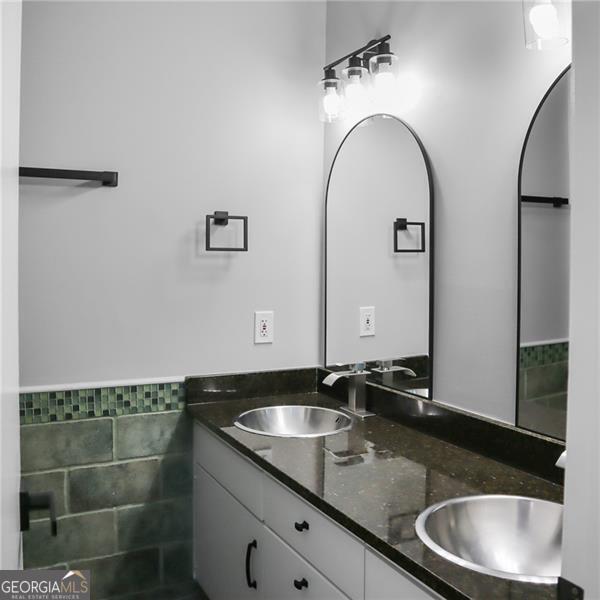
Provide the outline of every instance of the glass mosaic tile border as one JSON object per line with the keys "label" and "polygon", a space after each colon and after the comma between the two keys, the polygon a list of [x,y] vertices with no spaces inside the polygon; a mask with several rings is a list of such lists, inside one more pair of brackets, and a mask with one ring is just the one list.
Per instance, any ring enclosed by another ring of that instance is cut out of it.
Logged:
{"label": "glass mosaic tile border", "polygon": [[558,342],[560,343],[542,344],[533,346],[521,347],[519,356],[520,366],[522,369],[539,366],[568,361],[568,342]]}
{"label": "glass mosaic tile border", "polygon": [[47,392],[23,393],[19,397],[20,425],[66,421],[109,416],[116,416],[174,410],[182,410],[185,405],[185,387],[183,383],[149,384]]}

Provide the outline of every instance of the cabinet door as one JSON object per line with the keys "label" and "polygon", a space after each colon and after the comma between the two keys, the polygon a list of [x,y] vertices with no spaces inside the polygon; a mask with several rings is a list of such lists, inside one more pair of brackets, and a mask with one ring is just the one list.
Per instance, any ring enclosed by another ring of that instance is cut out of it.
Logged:
{"label": "cabinet door", "polygon": [[263,567],[263,580],[262,593],[264,600],[348,600],[347,597],[269,529],[265,528],[261,556]]}
{"label": "cabinet door", "polygon": [[262,597],[260,576],[263,539],[263,525],[199,465],[194,466],[194,564],[195,578],[211,600],[256,600]]}
{"label": "cabinet door", "polygon": [[367,550],[365,554],[365,600],[423,600],[440,599],[441,597],[431,590],[427,590],[424,586],[408,575],[392,565],[381,556]]}

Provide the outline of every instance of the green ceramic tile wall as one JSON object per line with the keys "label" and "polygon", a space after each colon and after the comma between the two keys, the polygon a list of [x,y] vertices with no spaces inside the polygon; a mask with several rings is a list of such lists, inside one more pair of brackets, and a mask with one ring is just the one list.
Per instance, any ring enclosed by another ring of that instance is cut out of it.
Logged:
{"label": "green ceramic tile wall", "polygon": [[565,438],[568,375],[568,341],[552,344],[543,344],[521,348],[519,360],[520,364],[519,375],[519,407],[518,424],[523,427],[561,439]]}
{"label": "green ceramic tile wall", "polygon": [[533,346],[520,347],[520,368],[527,368],[546,365],[559,362],[568,361],[568,342],[561,342],[549,344],[540,344]]}
{"label": "green ceramic tile wall", "polygon": [[47,514],[36,512],[30,530],[22,535],[25,568],[57,567],[74,569],[90,569],[92,573],[92,597],[96,599],[136,600],[140,598],[198,598],[198,592],[192,578],[192,548],[191,498],[192,490],[191,421],[184,411],[184,385],[175,383],[25,394],[21,396],[21,443],[23,488],[32,491],[53,491],[57,505],[59,536],[51,537]]}

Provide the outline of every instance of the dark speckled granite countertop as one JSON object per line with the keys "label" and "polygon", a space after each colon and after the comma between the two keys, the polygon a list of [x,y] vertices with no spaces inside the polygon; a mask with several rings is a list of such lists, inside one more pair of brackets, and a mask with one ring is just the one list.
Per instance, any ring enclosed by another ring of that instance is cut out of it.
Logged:
{"label": "dark speckled granite countertop", "polygon": [[188,405],[188,413],[277,479],[364,541],[446,598],[493,600],[548,600],[556,598],[556,586],[521,583],[484,575],[459,567],[430,551],[416,536],[414,525],[417,515],[428,506],[448,498],[477,494],[515,494],[562,502],[563,487],[378,416],[356,421],[351,431],[323,438],[309,439],[274,438],[246,433],[233,426],[233,420],[242,411],[261,406],[280,404],[307,404],[337,408],[340,402],[319,393],[282,395]]}

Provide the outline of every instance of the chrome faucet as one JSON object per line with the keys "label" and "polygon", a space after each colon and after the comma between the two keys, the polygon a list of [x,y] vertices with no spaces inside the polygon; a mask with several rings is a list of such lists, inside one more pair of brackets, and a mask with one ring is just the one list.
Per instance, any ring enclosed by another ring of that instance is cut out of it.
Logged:
{"label": "chrome faucet", "polygon": [[360,362],[355,364],[350,371],[344,371],[332,372],[323,379],[322,383],[332,387],[335,382],[344,377],[348,379],[348,403],[346,407],[340,407],[344,410],[358,417],[363,418],[375,414],[366,410],[366,378],[369,373],[365,368],[365,364]]}

